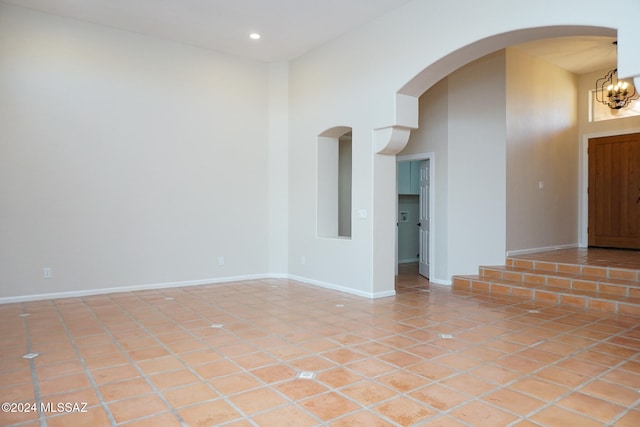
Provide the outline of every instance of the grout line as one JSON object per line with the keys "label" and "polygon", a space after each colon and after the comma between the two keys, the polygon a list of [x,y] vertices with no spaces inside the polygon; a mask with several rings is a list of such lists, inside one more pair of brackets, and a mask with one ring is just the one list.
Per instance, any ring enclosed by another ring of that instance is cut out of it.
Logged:
{"label": "grout line", "polygon": [[[37,405],[38,419],[41,427],[48,427],[45,418],[45,414],[41,411],[42,405],[41,393],[36,369],[35,360],[32,358],[28,360],[34,393],[35,404]],[[27,353],[33,353],[29,321],[27,316],[23,316],[22,320],[25,332],[25,336],[27,347]],[[27,313],[24,303],[20,303],[23,313]]]}
{"label": "grout line", "polygon": [[[572,388],[562,384],[557,384],[570,390],[566,393],[559,396],[552,401],[548,401],[547,404],[542,406],[526,415],[531,415],[535,413],[538,413],[547,408],[555,404],[565,397],[579,390],[590,383],[595,381],[625,363],[624,360],[614,366],[608,369],[585,383],[582,383],[580,387],[576,387]],[[528,377],[535,378],[533,374],[568,359],[575,355],[584,352],[584,347],[557,360],[551,364],[544,364],[542,367],[530,372],[524,376],[522,376],[510,382],[500,385],[503,388],[516,382]],[[602,320],[602,318],[610,318],[611,316],[604,312],[604,316],[599,316],[588,324],[577,327],[577,326],[571,329],[558,334],[555,337],[566,335],[577,329],[581,329],[598,322]],[[556,316],[541,323],[534,327],[540,327],[544,324],[552,321],[556,321],[564,317],[569,317],[574,313],[568,313],[562,316]],[[521,415],[512,412],[496,405],[494,405],[489,402],[483,401],[486,403],[496,408],[510,413],[519,417],[521,417]],[[548,340],[544,339],[530,345],[525,348],[533,348]],[[632,328],[628,326],[626,329],[623,329],[613,336],[618,336]],[[495,391],[491,390],[474,398],[476,400]],[[477,367],[473,367],[463,371],[468,374],[473,375],[472,370],[477,369]],[[598,340],[586,348],[591,348],[601,344],[600,340]],[[539,398],[521,390],[517,390],[535,399],[540,400]],[[467,403],[465,401],[459,405],[448,410],[448,413],[459,406],[463,406]],[[513,355],[518,353],[508,352],[503,358]],[[527,328],[532,327],[529,325],[522,325],[525,333]],[[482,366],[494,364],[486,361]],[[619,415],[620,418],[625,415],[624,413]],[[435,359],[445,356],[446,355],[436,357]],[[595,420],[592,416],[587,417]],[[594,363],[590,361],[586,361],[584,362]],[[505,332],[504,336],[509,335]],[[458,353],[460,351],[457,351],[452,354]],[[585,336],[581,338],[588,339]],[[637,400],[634,404],[639,402]],[[551,382],[552,384],[556,384],[556,383]],[[541,379],[541,380],[545,381],[547,380]],[[480,379],[484,381],[481,377]],[[592,396],[597,398],[597,396]]]}
{"label": "grout line", "polygon": [[[237,364],[232,358],[220,353],[209,343],[200,337],[193,335],[190,330],[186,329],[184,326],[172,319],[175,324],[206,345],[210,349],[219,353],[221,360],[226,360],[235,365],[244,373],[256,379],[260,384],[264,384],[263,386],[242,390],[236,393],[225,395],[218,391],[214,386],[210,385],[208,380],[203,377],[188,364],[183,361],[181,357],[168,347],[156,337],[156,334],[148,330],[139,320],[135,319],[138,324],[163,347],[190,371],[211,388],[218,394],[219,398],[223,400],[237,411],[245,419],[250,419],[249,415],[231,401],[230,397],[242,394],[259,388],[266,387],[288,399],[288,397],[272,387],[271,384],[265,384],[262,379],[256,376],[247,369]],[[299,406],[296,402],[289,402],[315,418],[315,416]],[[226,378],[237,374],[231,372],[230,374],[222,375],[215,378]],[[270,366],[278,364],[277,363],[260,366],[260,368]],[[247,343],[246,340],[232,333],[239,339]],[[186,408],[197,405],[197,404],[184,406]],[[282,364],[287,364],[282,360],[277,358]],[[265,411],[272,410],[278,407],[272,407]],[[127,309],[128,317],[132,317]],[[157,310],[156,306],[150,306]],[[166,313],[160,312],[166,317]],[[231,333],[230,330],[226,330],[227,333]],[[238,421],[236,419],[229,422]],[[282,382],[289,381],[284,379]]]}
{"label": "grout line", "polygon": [[98,388],[94,378],[87,366],[84,357],[80,351],[75,340],[75,337],[72,335],[64,318],[60,312],[60,308],[54,299],[52,303],[55,309],[56,314],[63,327],[65,332],[73,347],[77,357],[83,368],[84,372],[92,386],[100,402],[99,407],[102,407],[113,426],[116,422],[110,409],[104,401],[102,394]]}
{"label": "grout line", "polygon": [[[320,425],[326,425],[359,412],[367,412],[383,418],[393,425],[399,425],[372,409],[401,396],[434,410],[433,416],[418,422],[418,426],[450,415],[457,409],[526,378],[535,378],[569,390],[529,414],[535,414],[555,404],[566,396],[598,380],[627,362],[623,359],[592,378],[573,387],[536,377],[535,373],[564,361],[574,359],[606,367],[589,359],[575,358],[583,352],[590,351],[613,357],[617,356],[594,348],[607,342],[614,337],[625,337],[637,326],[631,323],[632,317],[584,310],[504,298],[461,297],[433,286],[433,292],[428,295],[414,291],[383,302],[362,302],[358,299],[350,299],[341,310],[335,310],[335,294],[322,293],[319,300],[303,296],[304,303],[290,311],[278,311],[288,308],[277,299],[273,299],[273,323],[265,321],[266,316],[257,316],[256,312],[263,308],[252,296],[255,286],[239,292],[228,287],[222,288],[223,297],[212,298],[211,292],[170,292],[183,311],[194,315],[193,321],[210,319],[207,313],[219,313],[235,320],[220,320],[230,328],[226,331],[240,343],[254,345],[251,330],[270,331],[273,327],[273,336],[292,346],[304,349],[311,353],[283,360],[270,351],[280,348],[280,344],[267,348],[257,347],[255,352],[225,355],[222,346],[216,346],[193,332],[205,328],[189,329],[185,324],[181,311],[173,311],[161,293],[135,293],[133,300],[116,297],[109,300],[133,326],[139,327],[162,348],[189,370],[191,366],[182,360],[182,354],[171,350],[173,342],[165,343],[159,339],[163,334],[158,325],[165,321],[226,360],[240,368],[241,372],[256,378],[263,387],[285,397],[285,403],[253,413],[251,417],[234,406],[231,398],[258,387],[227,395],[218,394],[220,398],[231,405],[249,423],[257,425],[251,418],[285,406],[291,405],[312,418]],[[335,365],[316,371],[320,373],[339,368],[357,373],[362,379],[348,385],[333,387],[319,380],[328,391],[293,401],[274,387],[291,379],[285,379],[276,383],[266,383],[252,374],[250,370],[280,364],[299,371],[292,363],[312,355],[329,360]],[[495,364],[500,360],[530,348],[535,348],[546,342],[562,343],[564,337],[571,337],[585,341],[588,345],[579,347],[572,343],[573,351],[564,355],[548,350],[543,350],[561,357],[551,363],[530,359],[542,366],[530,372],[512,371],[518,376],[513,381],[498,383],[474,373],[476,369],[486,366],[496,366],[511,371],[509,367]],[[493,387],[484,393],[476,395],[454,407],[441,411],[411,396],[414,391],[435,384],[454,390],[441,382],[465,373],[489,384]],[[390,364],[390,371],[374,375],[366,375],[352,369],[351,364],[368,360],[376,360],[389,364],[380,357],[398,352],[411,353],[411,348],[422,343],[431,343],[447,352],[432,358],[419,357],[417,362],[404,366]],[[324,422],[301,406],[299,402],[333,392],[357,405],[358,409]],[[370,381],[395,391],[392,397],[366,406],[344,392],[345,387]],[[494,326],[504,332],[497,335],[483,335],[480,341],[464,340],[461,348],[442,347],[434,342],[438,339],[435,332],[472,333],[475,328]],[[397,372],[407,372],[422,378],[425,382],[417,388],[403,393],[381,382],[381,378]],[[85,301],[83,306],[88,308],[109,337],[149,384],[149,378],[123,348],[117,335],[127,329],[110,332],[105,313]],[[451,375],[432,380],[408,369],[425,361],[451,369]],[[245,368],[236,362],[238,358],[259,352],[274,358],[274,362],[252,368]],[[341,364],[327,358],[327,353],[342,348],[361,353],[364,358]],[[478,364],[465,369],[447,365],[438,360],[454,354],[476,360]],[[464,351],[487,346],[501,354],[494,359],[464,355]],[[371,354],[358,350],[358,346],[367,343],[379,343],[389,347],[386,352]],[[320,339],[335,343],[337,347],[314,351],[304,345]],[[483,400],[482,403],[510,414],[516,418],[510,425],[515,425],[528,417]],[[519,350],[508,352],[497,349],[489,343],[509,342],[522,346]],[[597,324],[603,326],[599,330],[606,338],[596,339],[580,333]],[[529,345],[508,339],[510,334],[522,334],[534,338]],[[407,338],[412,344],[397,346],[383,342],[392,337]],[[146,316],[136,317],[137,312],[133,310],[136,305],[145,313],[156,315],[152,324],[145,323]],[[324,328],[326,333],[305,341],[302,333]],[[350,317],[342,313],[353,306],[355,310],[369,308],[364,315]],[[63,319],[66,334],[71,339],[78,358],[82,356]],[[225,296],[235,298],[244,294],[248,298],[242,302],[226,301]],[[431,338],[427,340],[418,339],[418,331],[430,332]],[[526,313],[527,307],[539,307],[541,314]],[[287,321],[295,331],[295,335],[287,334],[285,328]],[[362,329],[350,329],[365,321],[369,326]],[[632,408],[616,415],[615,421],[625,416]],[[162,392],[151,384],[155,394],[162,398]],[[85,372],[92,379],[90,371],[82,359]],[[612,324],[616,319],[628,319],[617,325]],[[580,319],[581,323],[567,322],[574,317]],[[228,425],[238,421],[237,418],[219,425]],[[546,401],[523,391],[517,390],[538,400]],[[149,415],[135,419],[141,421],[155,416]],[[60,308],[56,306],[57,316],[62,318]],[[347,335],[353,335],[362,339],[351,340]],[[540,334],[546,328],[552,335]],[[261,285],[272,287],[272,281]],[[456,418],[463,426],[469,424]],[[101,403],[105,405],[104,399],[98,394]],[[571,414],[577,411],[565,407]],[[177,295],[186,295],[184,301]],[[300,314],[307,314],[306,320]],[[322,315],[333,316],[325,319]],[[171,388],[177,389],[188,384]],[[95,391],[99,391],[92,381]]]}

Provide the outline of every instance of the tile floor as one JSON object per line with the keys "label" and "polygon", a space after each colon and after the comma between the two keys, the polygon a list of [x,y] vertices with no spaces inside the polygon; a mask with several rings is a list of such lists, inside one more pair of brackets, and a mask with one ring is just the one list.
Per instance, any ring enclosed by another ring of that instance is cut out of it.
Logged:
{"label": "tile floor", "polygon": [[[513,261],[512,265],[516,266],[517,262],[524,260],[536,261],[536,266],[541,263],[546,264],[550,263],[552,265],[541,268],[544,270],[554,266],[554,264],[564,265],[565,269],[558,271],[573,272],[578,272],[582,271],[583,274],[601,276],[604,271],[606,277],[614,277],[634,280],[634,274],[630,277],[619,270],[625,270],[630,274],[629,270],[635,271],[640,270],[640,250],[618,249],[590,248],[572,248],[570,249],[561,249],[509,257]],[[583,270],[565,270],[573,266],[580,266]],[[611,275],[606,273],[608,269],[610,274],[612,269],[615,274]]]}
{"label": "tile floor", "polygon": [[[268,426],[465,426],[469,427],[532,426],[640,426],[640,318],[610,315],[508,298],[475,295],[432,284],[417,276],[414,264],[402,268],[395,297],[371,300],[285,280],[267,280],[0,305],[0,401],[13,403],[8,409],[23,412],[0,412],[0,425],[7,426]],[[34,404],[46,411],[24,412]],[[298,378],[301,373],[310,373],[311,379]],[[22,357],[31,352],[39,355],[30,359]]]}
{"label": "tile floor", "polygon": [[573,248],[506,257],[505,265],[480,266],[477,275],[462,275],[453,277],[453,287],[457,289],[467,289],[482,294],[488,293],[517,296],[533,300],[560,303],[578,308],[589,309],[636,316],[640,316],[640,251],[593,248]]}
{"label": "tile floor", "polygon": [[640,269],[640,250],[622,250],[598,248],[573,248],[569,249],[554,250],[530,254],[518,255],[517,259],[529,259],[534,260],[570,264],[576,264],[594,266],[603,266],[621,269]]}

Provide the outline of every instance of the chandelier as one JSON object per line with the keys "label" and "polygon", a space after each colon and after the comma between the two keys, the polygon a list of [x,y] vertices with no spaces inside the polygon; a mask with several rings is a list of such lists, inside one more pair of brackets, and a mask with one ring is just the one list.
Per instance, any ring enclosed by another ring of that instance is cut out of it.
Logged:
{"label": "chandelier", "polygon": [[624,81],[619,81],[617,75],[617,69],[613,69],[604,76],[596,81],[596,100],[612,109],[620,109],[629,105],[633,100],[638,99],[639,95],[636,91],[634,86]]}

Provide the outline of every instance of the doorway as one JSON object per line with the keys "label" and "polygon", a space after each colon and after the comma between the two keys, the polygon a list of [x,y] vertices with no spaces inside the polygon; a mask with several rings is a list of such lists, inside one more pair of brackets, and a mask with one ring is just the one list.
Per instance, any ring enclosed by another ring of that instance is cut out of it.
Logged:
{"label": "doorway", "polygon": [[588,139],[588,246],[633,249],[640,249],[640,133],[625,134],[592,138]]}
{"label": "doorway", "polygon": [[431,274],[432,256],[431,252],[433,237],[432,231],[433,219],[433,199],[432,195],[433,175],[433,154],[421,154],[419,155],[401,156],[397,157],[397,186],[396,209],[397,217],[396,240],[396,276],[401,265],[405,266],[413,264],[420,275],[428,279]]}

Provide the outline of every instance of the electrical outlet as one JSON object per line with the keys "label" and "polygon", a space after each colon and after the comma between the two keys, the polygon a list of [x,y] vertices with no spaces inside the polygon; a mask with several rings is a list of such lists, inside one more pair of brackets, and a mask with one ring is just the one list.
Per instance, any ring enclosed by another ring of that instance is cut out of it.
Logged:
{"label": "electrical outlet", "polygon": [[303,254],[303,256],[301,256],[301,264],[304,265],[306,264],[306,258]]}
{"label": "electrical outlet", "polygon": [[49,279],[52,278],[52,269],[49,267],[44,267],[43,270],[43,276],[41,276],[45,279]]}
{"label": "electrical outlet", "polygon": [[225,264],[225,261],[224,256],[219,256],[218,259],[218,264],[221,266]]}

